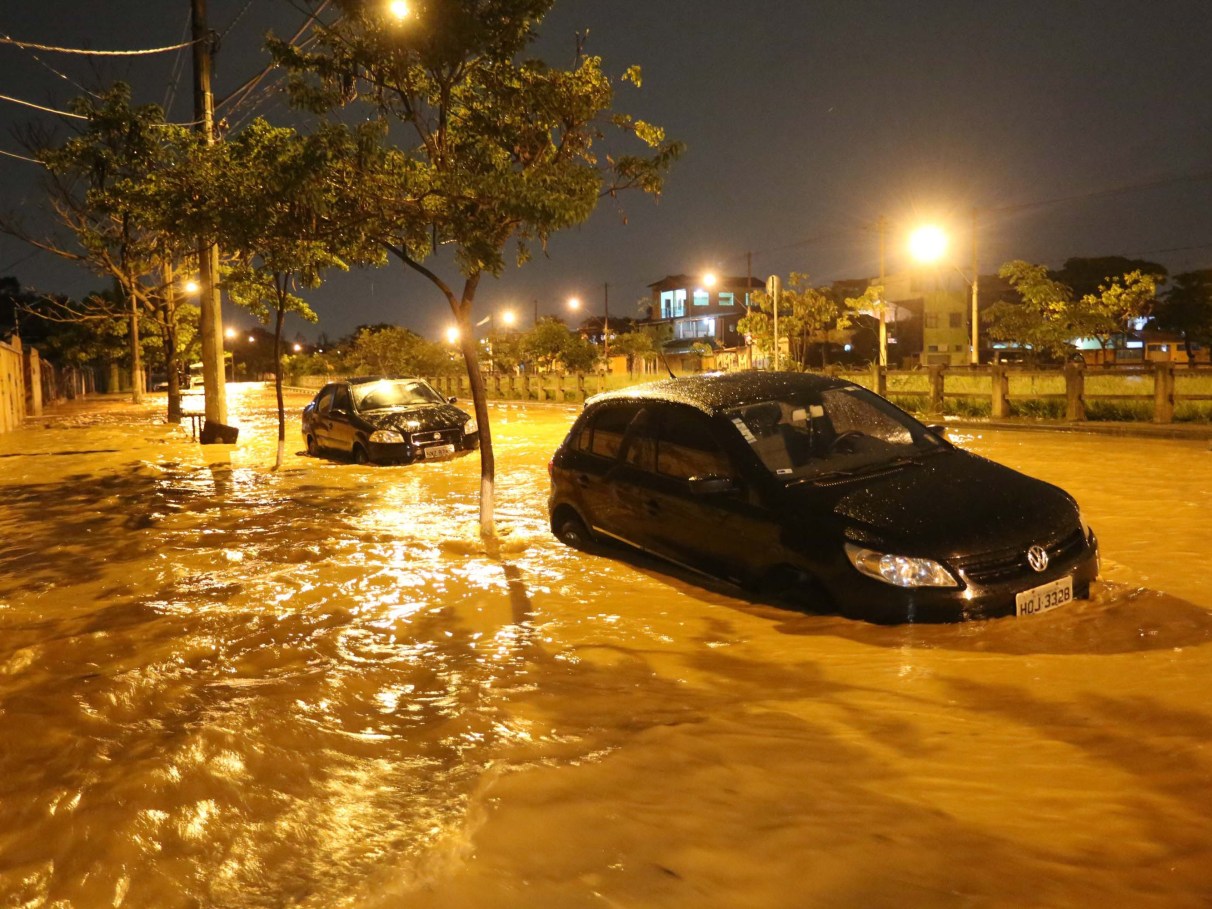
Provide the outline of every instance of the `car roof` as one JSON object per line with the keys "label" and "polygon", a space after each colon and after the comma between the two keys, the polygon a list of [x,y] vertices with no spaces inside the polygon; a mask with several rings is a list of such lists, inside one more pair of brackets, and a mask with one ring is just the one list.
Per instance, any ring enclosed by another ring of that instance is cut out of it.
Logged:
{"label": "car roof", "polygon": [[424,381],[414,376],[391,376],[373,375],[371,376],[362,376],[352,377],[341,380],[352,386],[383,381]]}
{"label": "car roof", "polygon": [[828,389],[851,387],[851,382],[813,374],[745,370],[726,373],[711,373],[668,379],[595,395],[587,400],[586,405],[619,400],[658,400],[685,404],[712,415],[724,411],[790,395],[812,394]]}

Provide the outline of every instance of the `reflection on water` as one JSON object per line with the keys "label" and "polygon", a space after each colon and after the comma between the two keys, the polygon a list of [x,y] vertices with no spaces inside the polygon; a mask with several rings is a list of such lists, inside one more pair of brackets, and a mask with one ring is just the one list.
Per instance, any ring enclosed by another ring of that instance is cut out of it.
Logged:
{"label": "reflection on water", "polygon": [[241,445],[203,449],[141,407],[73,408],[0,443],[0,900],[2,906],[738,906],[1205,905],[1212,896],[1212,729],[1209,597],[1198,574],[1211,498],[1206,444],[1016,433],[967,434],[961,445],[1069,488],[1102,538],[1105,577],[1092,600],[1036,618],[944,627],[888,628],[786,611],[642,559],[586,556],[556,544],[545,527],[546,462],[574,415],[566,408],[499,406],[494,412],[502,540],[487,547],[477,537],[478,459],[376,469],[289,452],[283,470],[271,472],[277,438],[272,396],[247,386],[231,399]]}

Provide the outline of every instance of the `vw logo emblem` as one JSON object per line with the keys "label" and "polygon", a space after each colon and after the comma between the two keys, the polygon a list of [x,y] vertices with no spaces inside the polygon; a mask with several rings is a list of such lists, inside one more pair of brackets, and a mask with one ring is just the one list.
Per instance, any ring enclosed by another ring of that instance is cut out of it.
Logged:
{"label": "vw logo emblem", "polygon": [[1047,551],[1042,547],[1038,545],[1033,545],[1027,552],[1028,563],[1033,570],[1037,572],[1042,572],[1048,567],[1049,561],[1049,557]]}

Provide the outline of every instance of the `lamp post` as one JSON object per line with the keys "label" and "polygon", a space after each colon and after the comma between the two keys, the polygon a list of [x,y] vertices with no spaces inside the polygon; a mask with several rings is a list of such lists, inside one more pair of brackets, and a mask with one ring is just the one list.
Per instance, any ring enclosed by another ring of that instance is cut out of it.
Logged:
{"label": "lamp post", "polygon": [[780,300],[781,282],[777,275],[772,275],[767,279],[766,291],[772,302],[773,324],[773,345],[774,371],[778,370],[780,355],[778,327],[778,316]]}
{"label": "lamp post", "polygon": [[234,354],[235,344],[235,340],[238,333],[236,329],[232,327],[227,327],[224,333],[227,339],[232,340],[231,362],[232,368],[230,381],[235,382],[236,372],[236,363]]}
{"label": "lamp post", "polygon": [[608,283],[604,283],[604,312],[603,335],[604,354],[606,374],[609,375],[611,371],[609,349],[609,287]]}

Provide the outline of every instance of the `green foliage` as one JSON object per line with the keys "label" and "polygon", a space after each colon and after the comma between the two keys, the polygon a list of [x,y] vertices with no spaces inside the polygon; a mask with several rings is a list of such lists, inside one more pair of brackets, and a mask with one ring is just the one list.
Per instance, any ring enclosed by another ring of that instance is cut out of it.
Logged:
{"label": "green foliage", "polygon": [[345,368],[351,373],[370,375],[419,375],[424,376],[447,375],[451,373],[451,352],[448,347],[425,339],[408,329],[394,326],[361,329],[344,359]]}
{"label": "green foliage", "polygon": [[[403,124],[408,131],[382,129],[380,154],[363,154],[361,176],[345,185],[360,192],[358,215],[366,230],[408,264],[417,266],[439,245],[451,245],[463,276],[470,280],[503,270],[507,245],[514,244],[518,264],[529,258],[531,243],[545,244],[553,232],[585,221],[602,195],[630,187],[659,193],[664,173],[682,147],[666,141],[661,129],[624,115],[609,116],[615,89],[597,57],[583,56],[568,71],[519,56],[535,36],[535,27],[551,6],[550,0],[484,0],[473,5],[457,0],[434,0],[403,24],[388,18],[375,3],[339,0],[333,4],[312,2],[323,25],[313,46],[303,51],[279,40],[270,42],[276,60],[291,71],[293,99],[314,111],[331,111],[358,98],[370,106],[383,124]],[[647,157],[598,151],[610,125],[651,151]],[[434,273],[426,271],[454,305],[469,304],[467,287],[459,300]],[[639,71],[631,68],[622,78],[633,85],[639,81]]]}
{"label": "green foliage", "polygon": [[1196,343],[1212,348],[1212,268],[1176,274],[1172,283],[1152,312],[1157,326],[1166,330],[1182,332],[1185,338],[1188,355],[1191,356],[1191,344]]}
{"label": "green foliage", "polygon": [[1021,303],[998,302],[982,318],[989,324],[988,333],[992,339],[1020,344],[1048,357],[1063,359],[1074,340],[1084,337],[1095,337],[1105,346],[1114,334],[1127,330],[1129,320],[1140,316],[1148,310],[1156,290],[1156,277],[1134,270],[1116,278],[1108,277],[1091,293],[1076,298],[1072,288],[1053,277],[1044,266],[1017,260],[1003,264],[998,273],[1010,282],[1022,299]]}
{"label": "green foliage", "polygon": [[[787,339],[789,357],[792,365],[802,369],[807,368],[807,356],[810,343],[824,341],[830,328],[844,328],[849,322],[849,315],[836,298],[823,289],[811,287],[808,274],[793,272],[779,295],[779,337]],[[753,295],[751,310],[738,321],[738,329],[751,337],[754,345],[768,355],[774,348],[774,302],[766,292],[762,291]]]}
{"label": "green foliage", "polygon": [[1151,421],[1153,414],[1153,406],[1151,402],[1089,400],[1086,404],[1086,416],[1089,421],[1136,421],[1147,422]]}
{"label": "green foliage", "polygon": [[637,361],[655,353],[657,346],[657,341],[654,330],[649,328],[640,328],[622,333],[611,338],[611,349],[613,354],[623,354],[626,358],[628,374],[634,372]]}

